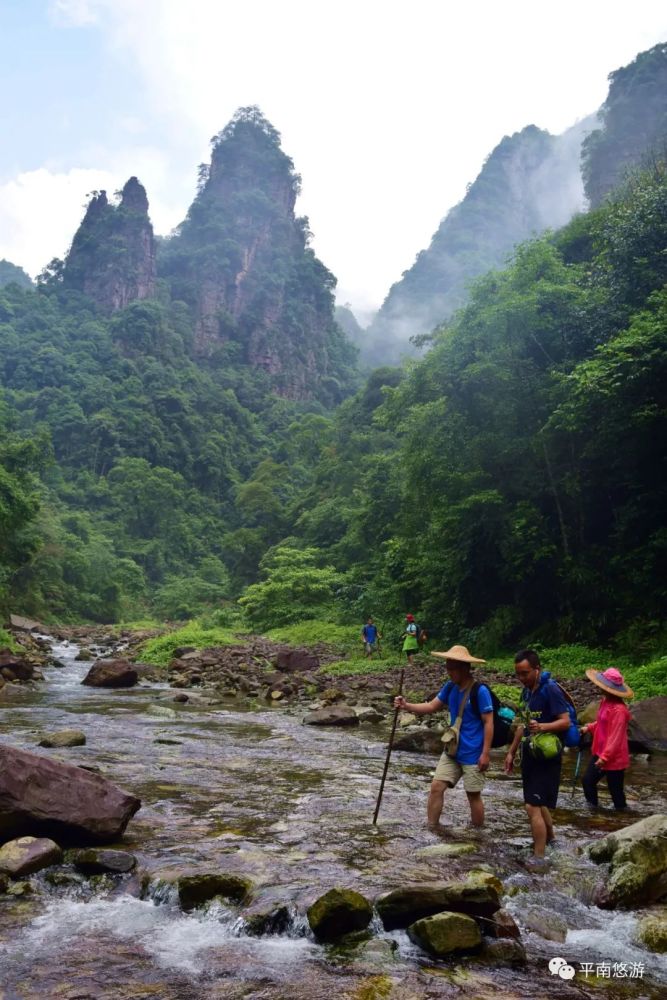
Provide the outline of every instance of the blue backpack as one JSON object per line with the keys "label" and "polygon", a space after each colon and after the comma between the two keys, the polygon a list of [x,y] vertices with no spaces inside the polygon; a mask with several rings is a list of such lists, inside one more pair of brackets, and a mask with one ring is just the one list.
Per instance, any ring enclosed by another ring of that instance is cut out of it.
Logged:
{"label": "blue backpack", "polygon": [[[576,748],[580,746],[581,735],[577,719],[576,707],[570,694],[556,681],[552,679],[549,671],[542,671],[539,686],[540,690],[546,684],[550,683],[556,686],[565,699],[570,720],[570,727],[565,731],[557,734],[561,740],[565,747]],[[524,688],[522,695],[522,699],[528,703],[530,696],[530,692]]]}

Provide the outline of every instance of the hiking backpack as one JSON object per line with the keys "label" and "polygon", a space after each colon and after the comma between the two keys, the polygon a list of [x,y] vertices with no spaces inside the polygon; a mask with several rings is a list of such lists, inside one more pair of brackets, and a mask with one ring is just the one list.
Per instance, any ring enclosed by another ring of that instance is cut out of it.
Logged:
{"label": "hiking backpack", "polygon": [[[503,706],[498,697],[487,683],[486,687],[490,693],[493,709],[493,733],[491,748],[498,748],[507,745],[511,740],[511,727],[515,712],[507,706]],[[482,716],[479,706],[479,689],[482,682],[474,681],[470,690],[469,701],[474,712],[481,720]],[[453,685],[453,681],[449,681],[445,691],[447,697],[451,689],[449,685]]]}

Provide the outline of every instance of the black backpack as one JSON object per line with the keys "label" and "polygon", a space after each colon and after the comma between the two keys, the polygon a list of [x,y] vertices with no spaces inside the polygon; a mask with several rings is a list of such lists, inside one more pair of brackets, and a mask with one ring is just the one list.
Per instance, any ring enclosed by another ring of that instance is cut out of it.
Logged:
{"label": "black backpack", "polygon": [[[511,732],[512,718],[505,718],[499,714],[504,707],[497,696],[489,685],[485,685],[490,692],[493,708],[493,735],[491,747],[496,748],[503,747],[511,742]],[[482,716],[479,706],[479,689],[482,682],[474,681],[471,688],[469,698],[473,710],[481,720]],[[447,694],[450,690],[448,685]],[[449,684],[454,684],[450,680]]]}

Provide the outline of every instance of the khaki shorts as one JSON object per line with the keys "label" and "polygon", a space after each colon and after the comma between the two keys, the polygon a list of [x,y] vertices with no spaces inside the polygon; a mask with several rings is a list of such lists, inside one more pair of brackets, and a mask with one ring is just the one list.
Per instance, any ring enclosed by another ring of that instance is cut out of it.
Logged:
{"label": "khaki shorts", "polygon": [[434,780],[443,781],[453,788],[463,776],[463,787],[466,792],[481,792],[485,786],[486,778],[485,773],[480,771],[477,764],[461,764],[443,752],[434,773]]}

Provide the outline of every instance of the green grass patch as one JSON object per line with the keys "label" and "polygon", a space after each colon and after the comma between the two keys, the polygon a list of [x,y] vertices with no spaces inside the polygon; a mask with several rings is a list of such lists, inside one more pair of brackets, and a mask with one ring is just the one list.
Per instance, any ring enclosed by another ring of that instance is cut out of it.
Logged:
{"label": "green grass patch", "polygon": [[316,619],[311,619],[273,629],[266,633],[267,637],[275,641],[298,646],[307,646],[319,643],[326,643],[342,653],[358,653],[362,651],[363,647],[361,639],[361,626],[347,625],[342,625]]}
{"label": "green grass patch", "polygon": [[396,662],[395,658],[391,660],[378,658],[368,659],[362,657],[346,659],[325,665],[319,668],[318,673],[323,675],[342,676],[350,676],[384,674],[395,670],[397,677],[401,667]]}
{"label": "green grass patch", "polygon": [[147,618],[130,621],[123,621],[110,626],[110,632],[117,634],[123,631],[134,631],[160,629],[166,628],[165,623],[156,619]]}
{"label": "green grass patch", "polygon": [[[603,649],[593,649],[580,645],[565,645],[553,648],[538,649],[543,669],[548,670],[555,676],[566,679],[584,679],[586,670],[591,668],[603,672],[612,665],[621,671],[637,699],[667,694],[667,656],[657,657],[642,665],[633,664],[629,657],[620,655]],[[505,672],[511,676],[514,672],[514,656],[496,658],[488,660],[488,668],[498,672]],[[494,690],[498,691],[505,685],[494,685]]]}
{"label": "green grass patch", "polygon": [[227,645],[238,644],[239,636],[229,628],[204,628],[196,619],[181,628],[149,640],[142,644],[139,653],[142,661],[165,667],[173,657],[175,648],[189,646],[199,649]]}
{"label": "green grass patch", "polygon": [[[604,650],[590,648],[580,645],[564,645],[551,648],[536,648],[544,670],[548,670],[555,676],[566,678],[584,678],[586,669],[593,668],[603,671],[612,665],[624,672],[631,667],[629,659]],[[514,674],[514,655],[490,658],[487,662],[488,669]]]}
{"label": "green grass patch", "polygon": [[661,656],[641,666],[633,667],[623,670],[624,678],[633,691],[636,699],[646,698],[661,695],[667,695],[667,656]]}
{"label": "green grass patch", "polygon": [[20,650],[20,646],[16,642],[12,634],[3,628],[0,628],[0,648],[7,647],[13,652],[16,652]]}

